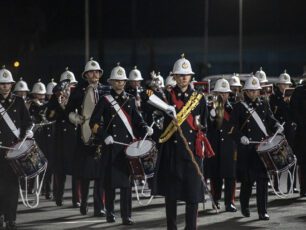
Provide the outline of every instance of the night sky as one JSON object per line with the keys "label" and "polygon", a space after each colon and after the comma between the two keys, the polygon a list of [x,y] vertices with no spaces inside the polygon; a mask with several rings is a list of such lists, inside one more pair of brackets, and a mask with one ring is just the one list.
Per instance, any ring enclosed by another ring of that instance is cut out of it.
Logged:
{"label": "night sky", "polygon": [[[204,36],[205,0],[190,0],[186,1],[174,0],[90,0],[90,31],[91,39],[163,38],[168,37],[199,37]],[[1,9],[0,22],[2,34],[0,41],[0,64],[6,64],[10,69],[14,60],[23,60],[41,50],[63,41],[84,40],[84,0],[46,0],[42,1],[26,0],[2,0],[0,4]],[[244,0],[244,6],[243,10],[244,18],[243,32],[244,36],[253,35],[273,35],[278,36],[289,35],[293,37],[299,35],[306,36],[306,12],[305,1],[297,0]],[[238,22],[239,16],[238,7],[239,0],[209,0],[209,36],[217,36],[238,35]]]}

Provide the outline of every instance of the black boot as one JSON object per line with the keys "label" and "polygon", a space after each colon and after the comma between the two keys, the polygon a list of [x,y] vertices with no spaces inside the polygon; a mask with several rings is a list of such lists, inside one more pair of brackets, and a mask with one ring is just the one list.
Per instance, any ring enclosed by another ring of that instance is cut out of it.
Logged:
{"label": "black boot", "polygon": [[83,215],[87,215],[88,211],[88,208],[87,203],[83,202],[82,201],[80,208],[80,213]]}

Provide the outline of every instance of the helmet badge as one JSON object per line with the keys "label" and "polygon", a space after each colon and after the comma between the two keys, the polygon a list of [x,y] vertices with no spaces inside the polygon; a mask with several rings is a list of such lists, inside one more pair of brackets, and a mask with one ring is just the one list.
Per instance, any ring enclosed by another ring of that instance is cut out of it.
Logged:
{"label": "helmet badge", "polygon": [[182,68],[185,69],[187,69],[188,68],[188,64],[185,62],[182,63]]}

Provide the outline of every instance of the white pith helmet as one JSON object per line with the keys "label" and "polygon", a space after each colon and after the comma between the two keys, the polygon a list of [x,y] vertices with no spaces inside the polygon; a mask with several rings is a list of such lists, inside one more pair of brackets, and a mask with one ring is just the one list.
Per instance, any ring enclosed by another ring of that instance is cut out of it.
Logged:
{"label": "white pith helmet", "polygon": [[233,86],[242,87],[240,80],[239,75],[238,75],[234,73],[229,82],[230,86]]}
{"label": "white pith helmet", "polygon": [[116,67],[113,68],[111,72],[111,74],[108,80],[108,81],[113,80],[128,80],[127,76],[126,75],[125,69],[122,67],[121,67],[119,62],[118,62]]}
{"label": "white pith helmet", "polygon": [[222,78],[223,79],[218,79],[215,84],[213,92],[218,92],[227,93],[231,92],[230,86],[228,81],[226,79]]}
{"label": "white pith helmet", "polygon": [[182,54],[180,59],[177,60],[174,65],[173,68],[172,74],[175,75],[175,74],[184,75],[194,75],[194,71],[193,73],[191,65],[189,61],[190,60],[185,59],[185,55],[183,54]]}
{"label": "white pith helmet", "polygon": [[8,69],[7,70],[3,64],[1,71],[0,69],[0,83],[15,83],[15,81],[14,81],[11,73]]}
{"label": "white pith helmet", "polygon": [[286,70],[284,70],[284,72],[280,75],[278,79],[277,84],[287,84],[292,85],[291,79],[289,74],[288,74]]}
{"label": "white pith helmet", "polygon": [[73,72],[69,71],[69,67],[66,67],[64,72],[62,73],[60,77],[60,81],[62,81],[68,79],[69,79],[71,84],[76,84],[79,82],[77,81],[76,80],[75,76]]}
{"label": "white pith helmet", "polygon": [[267,74],[263,71],[262,67],[260,67],[260,71],[259,69],[255,74],[255,78],[256,77],[259,79],[260,83],[267,83],[268,81],[266,75]]}
{"label": "white pith helmet", "polygon": [[33,86],[31,93],[32,94],[46,94],[46,89],[45,84],[41,82],[41,79],[38,79],[38,83],[37,81]]}
{"label": "white pith helmet", "polygon": [[258,90],[262,89],[260,85],[259,79],[253,75],[251,75],[245,82],[243,89],[244,90]]}
{"label": "white pith helmet", "polygon": [[135,66],[133,70],[130,71],[128,80],[131,81],[142,81],[143,79],[141,73],[137,68],[137,66]]}
{"label": "white pith helmet", "polygon": [[28,92],[30,91],[27,84],[23,79],[24,78],[20,78],[19,80],[15,85],[13,92],[18,92],[16,91],[23,92]]}
{"label": "white pith helmet", "polygon": [[93,57],[91,57],[89,61],[86,64],[83,72],[82,75],[83,78],[86,79],[85,74],[86,72],[91,71],[95,71],[95,70],[100,72],[102,76],[103,72],[103,71],[100,67],[99,63],[97,61],[93,60]]}
{"label": "white pith helmet", "polygon": [[168,86],[175,87],[176,85],[177,84],[172,75],[172,72],[170,72],[168,77],[166,78],[165,83],[166,88]]}
{"label": "white pith helmet", "polygon": [[52,95],[53,93],[53,88],[57,85],[56,81],[55,83],[53,78],[50,80],[52,81],[47,84],[46,94],[48,95]]}

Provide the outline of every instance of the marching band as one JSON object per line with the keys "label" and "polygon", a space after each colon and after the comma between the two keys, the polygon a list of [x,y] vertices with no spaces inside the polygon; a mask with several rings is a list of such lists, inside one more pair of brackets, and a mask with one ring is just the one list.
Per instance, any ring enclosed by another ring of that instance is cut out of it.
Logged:
{"label": "marching band", "polygon": [[[16,84],[10,71],[4,67],[0,71],[0,229],[17,229],[16,220],[19,188],[31,194],[40,195],[40,188],[46,199],[54,199],[56,206],[62,206],[65,187],[66,175],[72,175],[72,206],[79,209],[81,215],[88,215],[88,198],[90,181],[94,180],[94,216],[105,218],[108,223],[116,222],[114,205],[116,193],[114,189],[120,189],[120,212],[123,226],[136,224],[132,218],[132,200],[133,186],[138,189],[137,185],[150,190],[152,195],[159,195],[165,198],[165,210],[168,229],[177,229],[177,201],[186,202],[185,217],[185,229],[197,229],[198,204],[206,201],[205,192],[209,194],[214,209],[221,209],[222,188],[224,183],[224,209],[228,212],[236,212],[235,195],[237,183],[241,183],[239,198],[242,216],[247,217],[251,216],[249,204],[253,186],[256,185],[257,208],[259,220],[269,220],[268,209],[268,186],[269,182],[277,194],[284,195],[294,192],[306,197],[306,163],[304,139],[306,134],[306,80],[294,88],[289,74],[285,71],[279,76],[273,88],[262,68],[242,82],[237,73],[227,80],[221,76],[215,83],[212,92],[208,82],[192,82],[193,72],[190,61],[183,55],[174,64],[172,71],[165,80],[159,73],[152,72],[150,80],[146,86],[142,85],[143,78],[139,69],[135,65],[127,77],[125,69],[119,63],[112,70],[107,80],[108,85],[103,85],[99,82],[104,75],[99,63],[91,58],[86,64],[79,83],[76,79],[74,73],[67,68],[61,75],[57,84],[52,78],[46,87],[39,78],[30,91],[26,81],[21,78]],[[287,193],[280,192],[279,175],[288,172]],[[298,166],[296,177],[295,158]],[[301,186],[297,189],[297,178]]]}

